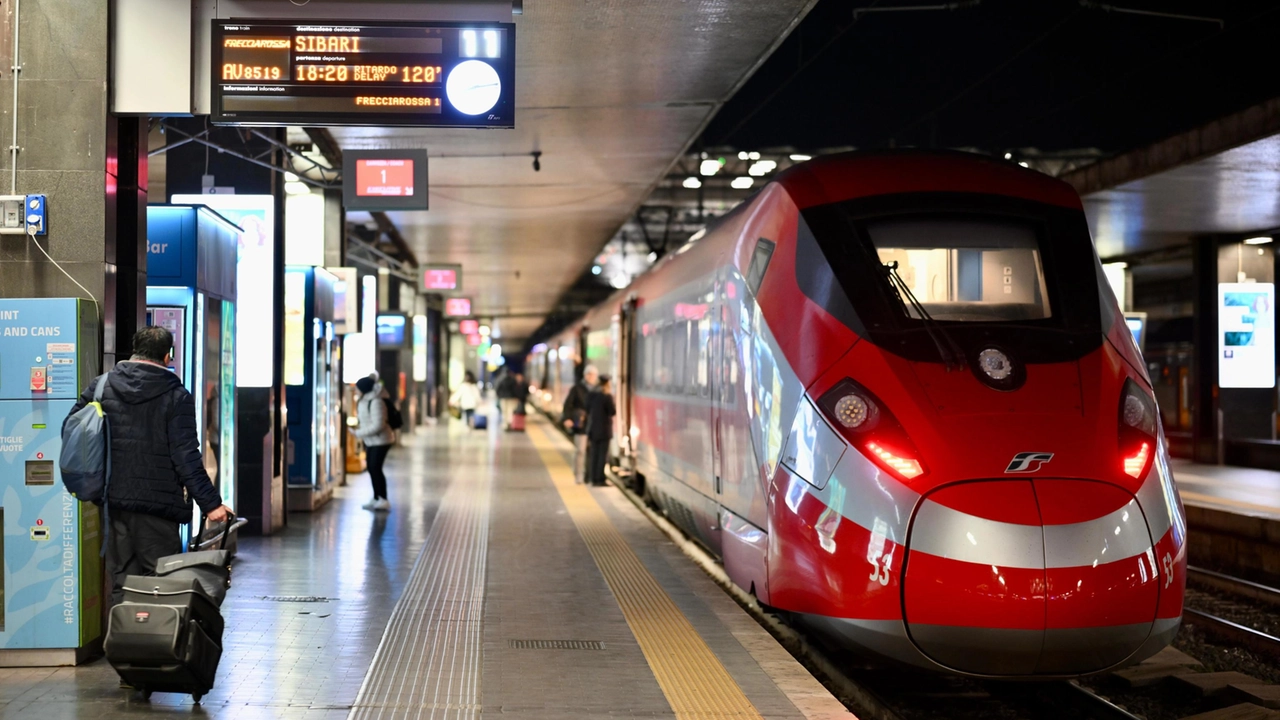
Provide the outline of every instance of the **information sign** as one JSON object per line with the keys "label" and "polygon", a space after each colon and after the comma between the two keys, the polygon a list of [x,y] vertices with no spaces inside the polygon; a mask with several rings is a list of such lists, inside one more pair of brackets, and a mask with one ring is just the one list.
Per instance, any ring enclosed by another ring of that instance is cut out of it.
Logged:
{"label": "information sign", "polygon": [[421,268],[422,276],[421,287],[423,291],[437,293],[458,291],[461,287],[461,265],[432,265]]}
{"label": "information sign", "polygon": [[468,298],[448,298],[445,303],[445,309],[444,313],[446,317],[466,317],[471,315],[471,300]]}
{"label": "information sign", "polygon": [[1274,388],[1276,381],[1275,350],[1275,302],[1274,283],[1219,283],[1218,288],[1218,301],[1219,387],[1224,388]]}
{"label": "information sign", "polygon": [[443,23],[316,21],[301,23],[278,20],[241,19],[212,21],[213,123],[246,125],[305,126],[333,125],[514,128],[515,97],[514,92],[515,25],[510,23]]}
{"label": "information sign", "polygon": [[383,211],[428,209],[427,175],[428,165],[427,152],[423,149],[402,150],[348,150],[343,152],[343,205],[348,210]]}

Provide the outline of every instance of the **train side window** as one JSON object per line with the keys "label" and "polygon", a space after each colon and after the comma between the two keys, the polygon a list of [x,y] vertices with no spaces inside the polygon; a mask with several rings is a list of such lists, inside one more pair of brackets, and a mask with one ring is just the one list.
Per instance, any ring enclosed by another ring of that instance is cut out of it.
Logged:
{"label": "train side window", "polygon": [[752,295],[757,294],[776,246],[774,242],[764,238],[760,238],[753,253],[746,277],[746,282]]}

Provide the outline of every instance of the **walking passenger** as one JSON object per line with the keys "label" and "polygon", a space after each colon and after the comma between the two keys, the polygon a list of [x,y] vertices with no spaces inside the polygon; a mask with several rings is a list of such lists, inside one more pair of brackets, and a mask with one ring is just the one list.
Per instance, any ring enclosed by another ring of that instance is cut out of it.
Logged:
{"label": "walking passenger", "polygon": [[495,391],[498,399],[501,418],[505,425],[506,429],[510,429],[512,417],[515,413],[516,403],[516,379],[504,369],[500,378],[495,385]]}
{"label": "walking passenger", "polygon": [[481,399],[481,394],[473,372],[467,371],[464,376],[464,380],[454,392],[449,403],[460,408],[464,420],[469,427],[473,425],[473,417]]}
{"label": "walking passenger", "polygon": [[588,475],[590,483],[595,486],[605,486],[605,469],[609,448],[613,435],[613,419],[616,414],[616,406],[611,391],[611,379],[607,376],[600,376],[598,389],[590,394],[587,404],[586,434],[588,441]]}
{"label": "walking passenger", "polygon": [[363,377],[355,383],[360,396],[357,400],[357,414],[358,424],[353,429],[354,435],[365,443],[366,451],[366,462],[373,488],[374,499],[362,506],[366,510],[389,511],[390,505],[387,496],[387,483],[383,467],[390,450],[395,441],[395,431],[389,428],[382,384],[371,377]]}
{"label": "walking passenger", "polygon": [[[111,606],[121,603],[127,575],[154,576],[158,558],[183,552],[180,527],[193,519],[192,498],[212,523],[226,522],[231,513],[205,471],[196,426],[194,400],[177,375],[167,368],[172,362],[173,336],[163,327],[144,327],[133,336],[131,360],[118,362],[107,375],[101,403],[110,427],[110,475],[107,496],[109,531],[105,561],[112,585]],[[97,378],[86,388],[69,414],[69,418],[93,401]]]}
{"label": "walking passenger", "polygon": [[575,483],[587,482],[586,470],[587,438],[585,432],[587,400],[599,377],[598,369],[588,364],[584,369],[582,378],[570,391],[565,400],[562,410],[562,424],[571,433],[575,448],[574,463]]}
{"label": "walking passenger", "polygon": [[526,405],[529,395],[529,387],[522,373],[518,372],[514,374],[513,390],[513,413],[524,415],[527,411]]}

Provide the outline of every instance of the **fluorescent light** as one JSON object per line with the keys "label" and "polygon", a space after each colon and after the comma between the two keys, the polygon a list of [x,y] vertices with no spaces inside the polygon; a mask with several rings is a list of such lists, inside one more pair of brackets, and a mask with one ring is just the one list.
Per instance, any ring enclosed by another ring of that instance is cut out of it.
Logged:
{"label": "fluorescent light", "polygon": [[1025,168],[1029,168],[1029,163],[1025,161],[1021,161],[1018,163],[1021,167]]}
{"label": "fluorescent light", "polygon": [[753,160],[759,160],[761,156],[759,152],[749,152],[748,155],[748,159]]}
{"label": "fluorescent light", "polygon": [[794,162],[802,162],[810,160],[812,156],[805,154],[789,154],[789,159]]}
{"label": "fluorescent light", "polygon": [[1120,270],[1127,269],[1128,266],[1127,262],[1121,261],[1118,262],[1104,263],[1104,268],[1114,268]]}
{"label": "fluorescent light", "polygon": [[482,337],[486,337],[490,336],[491,332],[491,328],[487,325],[480,325],[478,328],[478,334]]}
{"label": "fluorescent light", "polygon": [[696,189],[702,186],[701,180],[695,176],[689,176],[683,182],[683,187],[690,189]]}
{"label": "fluorescent light", "polygon": [[651,263],[656,261],[657,257],[657,253],[655,252],[650,252],[648,255],[648,259]]}
{"label": "fluorescent light", "polygon": [[1269,236],[1260,236],[1245,239],[1243,242],[1248,245],[1261,245],[1271,243],[1274,239]]}
{"label": "fluorescent light", "polygon": [[291,172],[286,171],[284,174],[285,182],[297,182],[299,179],[297,175]]}
{"label": "fluorescent light", "polygon": [[293,181],[284,183],[284,189],[287,194],[296,195],[310,194],[311,190],[308,185],[299,181]]}
{"label": "fluorescent light", "polygon": [[760,160],[753,163],[748,170],[749,175],[758,177],[763,176],[775,169],[777,165],[776,161],[768,160]]}
{"label": "fluorescent light", "polygon": [[754,178],[747,176],[740,176],[735,178],[731,182],[731,187],[735,189],[750,189],[754,183]]}
{"label": "fluorescent light", "polygon": [[1004,159],[1009,160],[1011,160],[1013,156],[1011,152],[1006,152],[1004,155]]}
{"label": "fluorescent light", "polygon": [[737,155],[739,160],[749,160],[749,154],[745,151],[740,151]]}
{"label": "fluorescent light", "polygon": [[621,289],[630,284],[630,278],[625,272],[612,277],[610,280],[610,284],[617,289]]}
{"label": "fluorescent light", "polygon": [[717,159],[706,159],[701,161],[700,166],[700,174],[704,176],[713,176],[718,172],[721,166]]}

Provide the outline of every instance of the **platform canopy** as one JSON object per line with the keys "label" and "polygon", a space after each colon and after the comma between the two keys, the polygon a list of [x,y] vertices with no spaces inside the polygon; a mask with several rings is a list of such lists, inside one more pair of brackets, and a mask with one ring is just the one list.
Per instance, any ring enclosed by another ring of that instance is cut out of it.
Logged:
{"label": "platform canopy", "polygon": [[[564,292],[588,268],[605,243],[632,214],[719,109],[809,11],[815,0],[772,0],[755,4],[717,0],[640,0],[628,3],[541,0],[526,3],[517,24],[517,108],[515,130],[332,128],[342,149],[427,147],[430,160],[430,211],[389,213],[421,263],[462,263],[465,287],[477,314],[495,318],[507,345],[531,335]],[[534,171],[532,151],[540,151],[541,171]]]}

